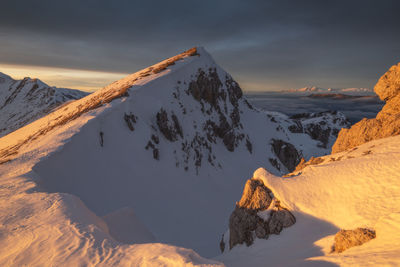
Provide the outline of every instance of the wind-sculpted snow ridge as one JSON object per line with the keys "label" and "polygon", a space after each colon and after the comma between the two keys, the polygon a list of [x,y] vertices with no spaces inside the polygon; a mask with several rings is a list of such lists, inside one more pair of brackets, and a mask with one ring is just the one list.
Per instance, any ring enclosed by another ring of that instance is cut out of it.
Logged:
{"label": "wind-sculpted snow ridge", "polygon": [[[318,138],[313,138],[306,132],[292,132],[289,127],[300,123],[281,113],[260,111],[250,105],[244,96],[239,85],[231,76],[215,63],[211,56],[202,48],[195,48],[131,75],[81,99],[65,105],[48,115],[0,139],[0,171],[22,183],[35,183],[43,193],[68,193],[81,199],[90,210],[108,224],[109,236],[124,243],[159,242],[190,248],[206,256],[215,256],[218,252],[218,236],[226,227],[226,218],[231,212],[233,201],[240,195],[245,178],[250,171],[262,165],[275,174],[283,174],[292,170],[303,157],[307,159],[314,155],[323,155],[329,152],[329,143],[325,149]],[[11,166],[23,170],[17,174],[13,172]],[[22,247],[14,256],[26,253]],[[24,217],[18,217],[19,222],[25,223]],[[138,235],[142,228],[144,235]]]}
{"label": "wind-sculpted snow ridge", "polygon": [[332,148],[332,153],[340,152],[370,141],[400,134],[400,63],[391,67],[379,80],[374,89],[380,99],[386,102],[381,111],[377,114],[376,118],[370,119],[365,118],[351,127],[350,129],[343,129],[341,130],[335,143]]}
{"label": "wind-sculpted snow ridge", "polygon": [[13,80],[10,76],[0,73],[0,111],[1,115],[0,120],[0,137],[1,137],[49,113],[56,108],[69,101],[79,99],[89,94],[78,90],[51,87],[37,79],[25,78],[21,80]]}
{"label": "wind-sculpted snow ridge", "polygon": [[278,177],[261,168],[255,171],[252,179],[262,180],[264,185],[272,191],[274,196],[296,217],[296,223],[283,231],[279,236],[270,235],[268,240],[256,238],[251,246],[237,245],[216,258],[229,266],[264,266],[266,262],[270,266],[350,266],[398,266],[400,262],[400,234],[400,170],[400,135],[370,142],[354,148],[352,150],[322,157],[313,165],[307,166],[290,178]]}

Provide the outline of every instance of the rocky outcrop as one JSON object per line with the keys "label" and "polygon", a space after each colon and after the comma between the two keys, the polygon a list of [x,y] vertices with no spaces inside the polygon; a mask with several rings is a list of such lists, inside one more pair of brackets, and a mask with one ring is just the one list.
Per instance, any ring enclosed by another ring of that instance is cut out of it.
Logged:
{"label": "rocky outcrop", "polygon": [[293,171],[300,161],[301,157],[301,155],[292,144],[289,143],[282,140],[277,139],[273,139],[272,138],[271,143],[272,150],[277,157],[280,161],[289,171],[289,172]]}
{"label": "rocky outcrop", "polygon": [[272,201],[272,192],[268,188],[264,186],[264,184],[261,180],[251,179],[246,182],[244,190],[241,198],[238,204],[239,207],[256,211],[267,209],[270,205]]}
{"label": "rocky outcrop", "polygon": [[392,67],[379,80],[374,89],[377,94],[382,100],[386,101],[385,105],[375,118],[371,119],[364,119],[354,125],[349,129],[343,129],[341,130],[335,143],[332,148],[332,153],[340,152],[357,146],[370,141],[396,135],[400,134],[400,63]]}
{"label": "rocky outcrop", "polygon": [[[249,247],[253,243],[255,238],[259,238],[268,239],[270,234],[279,234],[283,229],[292,225],[296,222],[296,220],[289,210],[281,206],[280,202],[274,196],[270,189],[266,187],[262,181],[258,179],[252,178],[246,182],[242,197],[236,206],[229,219],[229,248],[231,249],[238,244],[245,244]],[[222,238],[220,246],[226,248]]]}
{"label": "rocky outcrop", "polygon": [[131,131],[134,131],[134,125],[137,121],[137,117],[133,114],[132,113],[128,114],[124,113],[124,119],[128,127]]}
{"label": "rocky outcrop", "polygon": [[197,101],[203,101],[210,104],[214,108],[218,109],[218,100],[221,99],[226,100],[226,92],[219,89],[222,87],[222,82],[221,82],[217,73],[215,69],[210,69],[208,73],[200,69],[197,76],[196,80],[190,82],[189,86],[188,91]]}
{"label": "rocky outcrop", "polygon": [[[207,72],[201,69],[198,70],[196,79],[190,82],[186,93],[190,95],[201,104],[201,111],[209,116],[214,112],[218,114],[219,121],[207,120],[203,127],[204,131],[206,131],[208,140],[214,143],[216,142],[216,138],[221,138],[228,151],[233,152],[245,137],[244,133],[240,133],[241,128],[243,127],[240,120],[239,101],[243,95],[242,91],[237,82],[234,81],[230,76],[226,75],[224,85],[217,72],[216,68],[210,68]],[[246,146],[251,154],[252,146],[247,135],[246,142]],[[233,107],[229,113],[227,102]]]}
{"label": "rocky outcrop", "polygon": [[289,210],[281,206],[280,202],[279,200],[275,200],[272,208],[270,212],[270,217],[267,222],[268,222],[268,229],[270,234],[278,234],[285,228],[292,226],[296,221],[295,217],[293,215]]}
{"label": "rocky outcrop", "polygon": [[171,119],[170,121],[167,111],[163,109],[162,109],[157,113],[156,117],[157,123],[159,129],[166,139],[173,142],[174,141],[178,140],[178,136],[183,137],[182,127],[181,126],[176,115],[172,112]]}
{"label": "rocky outcrop", "polygon": [[150,139],[147,144],[145,148],[147,150],[151,149],[153,153],[153,157],[155,160],[159,160],[159,150],[158,146],[159,142],[159,137],[156,135],[152,134]]}
{"label": "rocky outcrop", "polygon": [[400,63],[397,64],[399,65],[395,65],[390,68],[379,80],[377,84],[375,85],[374,90],[375,92],[382,100],[387,101],[393,98],[398,95],[399,95],[400,91]]}
{"label": "rocky outcrop", "polygon": [[340,253],[350,248],[355,246],[359,246],[375,238],[376,238],[376,231],[365,228],[356,228],[358,229],[350,230],[340,230],[335,236],[334,240],[334,244],[332,248],[332,252],[335,252]]}

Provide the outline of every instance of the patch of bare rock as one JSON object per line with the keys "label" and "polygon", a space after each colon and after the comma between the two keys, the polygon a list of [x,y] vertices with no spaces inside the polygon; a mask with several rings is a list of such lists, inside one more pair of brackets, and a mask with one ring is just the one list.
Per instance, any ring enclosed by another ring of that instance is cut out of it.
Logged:
{"label": "patch of bare rock", "polygon": [[340,253],[350,248],[355,246],[359,246],[375,238],[376,238],[376,231],[365,228],[356,228],[358,229],[350,230],[340,230],[335,236],[334,240],[334,244],[332,248],[332,252],[335,252]]}

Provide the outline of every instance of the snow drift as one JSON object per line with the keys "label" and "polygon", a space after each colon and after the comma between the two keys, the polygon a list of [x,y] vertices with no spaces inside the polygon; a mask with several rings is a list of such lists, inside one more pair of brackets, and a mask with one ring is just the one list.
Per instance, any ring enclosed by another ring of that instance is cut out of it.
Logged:
{"label": "snow drift", "polygon": [[[270,266],[308,266],[312,264],[319,266],[332,266],[332,262],[344,266],[399,266],[400,237],[397,233],[400,229],[400,138],[397,125],[399,98],[399,65],[391,68],[378,82],[375,90],[382,99],[388,102],[375,119],[363,120],[348,130],[342,129],[332,150],[340,153],[311,159],[307,162],[302,161],[294,172],[283,177],[278,177],[261,168],[254,172],[253,177],[250,181],[262,181],[265,188],[296,216],[296,223],[281,233],[281,237],[257,235],[256,227],[241,232],[252,235],[252,240],[258,237],[249,248],[240,244],[216,258],[231,266],[260,266],[267,261]],[[225,236],[237,229],[231,227]],[[371,133],[381,133],[371,137]]]}
{"label": "snow drift", "polygon": [[[352,150],[322,157],[318,164],[308,166],[295,176],[288,178],[274,176],[262,168],[254,172],[254,179],[262,180],[265,186],[270,189],[276,198],[296,216],[296,223],[283,231],[279,236],[270,235],[268,240],[256,239],[254,244],[249,247],[245,245],[239,245],[227,251],[217,258],[228,266],[262,266],[266,263],[271,266],[333,266],[332,262],[341,266],[398,266],[400,262],[400,238],[399,234],[400,226],[400,136],[371,141]],[[363,245],[353,247],[341,253],[332,252],[335,234],[341,229],[355,229],[359,227],[376,230],[376,237]]]}

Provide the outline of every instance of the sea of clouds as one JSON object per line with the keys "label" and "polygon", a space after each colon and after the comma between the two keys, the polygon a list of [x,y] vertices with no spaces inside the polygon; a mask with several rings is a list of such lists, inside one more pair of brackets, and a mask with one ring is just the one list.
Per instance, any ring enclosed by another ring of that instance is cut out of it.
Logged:
{"label": "sea of clouds", "polygon": [[277,111],[288,115],[292,115],[300,113],[313,112],[318,112],[330,110],[342,111],[352,123],[359,121],[363,118],[373,118],[381,109],[384,103],[385,102],[380,101],[378,97],[370,97],[346,99],[321,98],[317,99],[302,95],[288,93],[272,92],[263,92],[259,93],[246,93],[246,96],[252,104],[261,109],[272,111]]}

